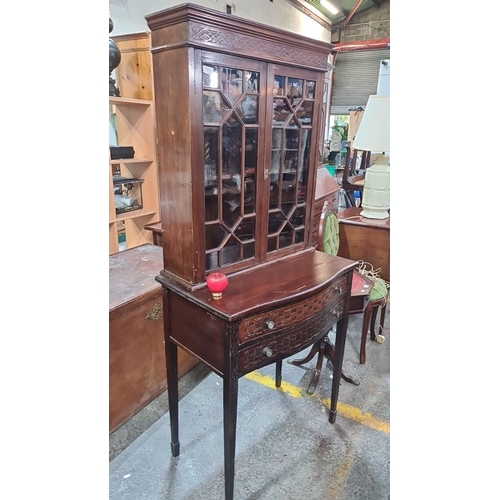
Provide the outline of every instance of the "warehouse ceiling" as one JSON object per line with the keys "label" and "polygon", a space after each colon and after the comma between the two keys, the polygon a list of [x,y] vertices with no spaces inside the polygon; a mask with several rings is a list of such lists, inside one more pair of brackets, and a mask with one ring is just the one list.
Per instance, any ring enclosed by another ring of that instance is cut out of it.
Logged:
{"label": "warehouse ceiling", "polygon": [[333,25],[339,24],[348,20],[356,13],[360,13],[373,7],[379,7],[390,0],[329,0],[331,4],[339,10],[338,14],[334,14],[322,5],[319,0],[305,0],[305,1],[331,20]]}

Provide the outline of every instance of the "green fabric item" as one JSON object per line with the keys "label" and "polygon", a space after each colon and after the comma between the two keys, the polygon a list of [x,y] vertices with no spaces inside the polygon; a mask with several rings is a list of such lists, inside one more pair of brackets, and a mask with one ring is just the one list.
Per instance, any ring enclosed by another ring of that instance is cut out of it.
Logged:
{"label": "green fabric item", "polygon": [[369,295],[369,300],[372,301],[378,300],[387,297],[388,291],[386,285],[381,281],[376,278],[369,278],[374,281],[374,285]]}
{"label": "green fabric item", "polygon": [[332,255],[337,255],[339,247],[339,228],[338,221],[336,217],[333,213],[328,213],[323,222],[323,252]]}

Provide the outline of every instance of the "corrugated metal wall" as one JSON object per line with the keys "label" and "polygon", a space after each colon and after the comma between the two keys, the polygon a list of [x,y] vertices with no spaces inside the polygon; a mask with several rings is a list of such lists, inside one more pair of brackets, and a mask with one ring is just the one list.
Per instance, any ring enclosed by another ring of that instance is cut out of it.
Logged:
{"label": "corrugated metal wall", "polygon": [[333,82],[330,114],[348,114],[348,108],[360,106],[364,108],[366,106],[369,96],[377,93],[377,86],[381,59],[390,59],[390,49],[371,49],[369,50],[347,52],[338,54],[335,60],[335,66],[333,72]]}

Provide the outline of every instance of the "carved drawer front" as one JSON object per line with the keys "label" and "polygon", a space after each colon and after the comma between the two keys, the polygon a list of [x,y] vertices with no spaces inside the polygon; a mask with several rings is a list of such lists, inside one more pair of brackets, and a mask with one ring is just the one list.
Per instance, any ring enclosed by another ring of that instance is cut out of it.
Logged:
{"label": "carved drawer front", "polygon": [[301,350],[311,344],[319,334],[324,335],[345,312],[345,297],[339,300],[336,304],[325,313],[321,311],[317,313],[317,317],[311,322],[305,320],[301,323],[296,323],[294,329],[272,338],[268,338],[243,350],[239,353],[238,368],[240,372],[246,372],[271,363],[280,358],[289,356]]}
{"label": "carved drawer front", "polygon": [[326,289],[306,299],[268,311],[251,316],[241,321],[239,329],[239,343],[242,344],[263,335],[269,334],[279,330],[306,320],[323,310],[326,305],[334,301],[347,290],[347,276],[342,276]]}

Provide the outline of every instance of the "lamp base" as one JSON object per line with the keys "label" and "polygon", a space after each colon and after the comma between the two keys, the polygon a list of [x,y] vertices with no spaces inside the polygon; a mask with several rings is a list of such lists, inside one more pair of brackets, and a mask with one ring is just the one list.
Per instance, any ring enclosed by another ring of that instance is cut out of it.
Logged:
{"label": "lamp base", "polygon": [[390,217],[390,215],[387,210],[380,211],[371,209],[363,209],[360,214],[361,216],[365,218],[378,219],[385,219],[389,217]]}
{"label": "lamp base", "polygon": [[362,211],[360,215],[363,217],[373,219],[385,219],[390,216],[388,210],[390,207],[390,176],[389,159],[387,155],[382,154],[377,156],[373,165],[366,170],[363,192]]}

